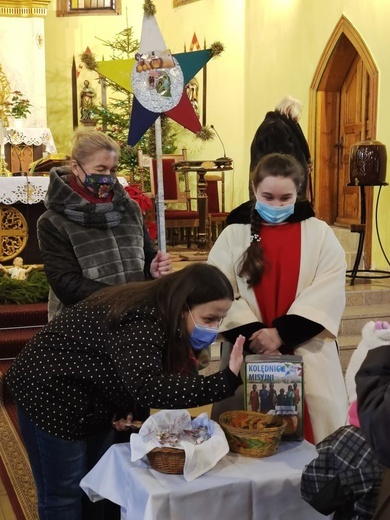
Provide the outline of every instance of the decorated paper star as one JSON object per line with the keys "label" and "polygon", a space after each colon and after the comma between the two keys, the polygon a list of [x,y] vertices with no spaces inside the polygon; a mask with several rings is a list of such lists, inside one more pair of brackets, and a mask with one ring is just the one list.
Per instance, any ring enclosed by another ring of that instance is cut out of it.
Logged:
{"label": "decorated paper star", "polygon": [[112,81],[129,92],[132,92],[131,79],[130,73],[135,63],[135,59],[123,59],[119,60],[115,60],[101,61],[96,62],[96,70],[100,75],[105,77]]}
{"label": "decorated paper star", "polygon": [[202,129],[201,124],[185,89],[187,84],[207,63],[215,54],[212,49],[207,49],[185,53],[171,54],[167,48],[154,15],[145,13],[143,20],[139,52],[135,59],[125,60],[112,60],[96,62],[96,69],[99,74],[113,81],[128,91],[134,93],[128,139],[128,144],[133,147],[162,113],[192,132],[197,133]]}
{"label": "decorated paper star", "polygon": [[[162,113],[174,120],[189,130],[195,133],[201,130],[201,124],[192,104],[185,91],[185,86],[209,60],[211,57],[211,51],[206,50],[177,55],[172,55],[177,61],[176,69],[180,67],[183,75],[183,79],[180,85],[180,94],[177,100],[172,100],[172,107],[165,108],[157,103],[149,108],[142,95],[137,96],[133,90],[135,96],[132,109],[128,142],[129,145],[134,146],[142,136]],[[194,60],[188,60],[190,54],[200,54],[200,56],[193,56]]]}

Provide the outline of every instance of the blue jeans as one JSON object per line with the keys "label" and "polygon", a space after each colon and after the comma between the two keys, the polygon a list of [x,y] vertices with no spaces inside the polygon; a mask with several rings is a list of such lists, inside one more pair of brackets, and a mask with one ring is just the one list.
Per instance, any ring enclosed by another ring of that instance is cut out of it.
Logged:
{"label": "blue jeans", "polygon": [[106,431],[84,441],[71,441],[62,439],[45,432],[34,424],[22,408],[18,406],[19,427],[28,455],[37,490],[39,519],[41,520],[104,520],[105,500],[92,503],[79,485],[80,481],[97,462],[112,443],[113,430]]}

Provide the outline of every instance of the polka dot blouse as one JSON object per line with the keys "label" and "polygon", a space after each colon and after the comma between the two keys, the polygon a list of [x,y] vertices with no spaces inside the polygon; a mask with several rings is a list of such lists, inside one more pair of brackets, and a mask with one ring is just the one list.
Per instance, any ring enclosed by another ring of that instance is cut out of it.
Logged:
{"label": "polka dot blouse", "polygon": [[6,375],[6,383],[20,406],[24,409],[37,426],[49,433],[68,440],[84,439],[98,432],[111,427],[111,419],[116,414],[124,414],[134,410],[137,402],[141,407],[166,408],[184,408],[198,406],[221,400],[233,394],[240,381],[229,369],[208,376],[194,375],[185,373],[163,374],[163,355],[167,347],[167,339],[162,321],[153,307],[149,306],[129,312],[115,329],[108,329],[104,324],[105,313],[102,309],[89,307],[84,301],[67,310],[44,327],[30,342],[18,356]]}

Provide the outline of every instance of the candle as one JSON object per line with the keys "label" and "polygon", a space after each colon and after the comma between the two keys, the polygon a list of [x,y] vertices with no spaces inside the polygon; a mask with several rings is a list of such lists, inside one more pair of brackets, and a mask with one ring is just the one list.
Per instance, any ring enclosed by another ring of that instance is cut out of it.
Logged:
{"label": "candle", "polygon": [[1,159],[4,155],[4,121],[1,117],[0,119],[0,157]]}
{"label": "candle", "polygon": [[137,151],[138,159],[138,166],[142,167],[142,163],[143,157],[142,149],[139,147]]}

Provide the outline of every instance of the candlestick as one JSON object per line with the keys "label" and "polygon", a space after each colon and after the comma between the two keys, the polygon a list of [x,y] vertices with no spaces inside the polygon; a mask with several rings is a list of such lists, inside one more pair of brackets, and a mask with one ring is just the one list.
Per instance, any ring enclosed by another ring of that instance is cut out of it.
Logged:
{"label": "candlestick", "polygon": [[140,147],[137,149],[138,165],[138,166],[142,167],[143,166],[142,162],[143,164],[143,156],[142,149]]}
{"label": "candlestick", "polygon": [[5,160],[4,143],[5,132],[4,129],[4,121],[1,117],[0,120],[0,175],[1,177],[12,176],[12,174],[7,168],[7,164]]}

